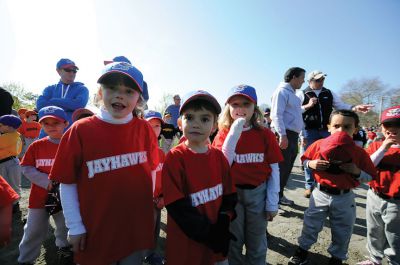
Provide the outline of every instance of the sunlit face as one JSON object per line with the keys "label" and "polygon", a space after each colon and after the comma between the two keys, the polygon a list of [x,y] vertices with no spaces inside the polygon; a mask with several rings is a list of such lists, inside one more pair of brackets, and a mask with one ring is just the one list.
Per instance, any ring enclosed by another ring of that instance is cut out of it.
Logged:
{"label": "sunlit face", "polygon": [[70,84],[74,82],[76,76],[77,70],[73,68],[60,68],[62,69],[57,69],[57,71],[60,76],[62,82],[66,84]]}
{"label": "sunlit face", "polygon": [[156,135],[156,137],[160,137],[159,136],[161,132],[162,127],[161,125],[161,121],[159,119],[153,118],[155,119],[152,119],[148,121],[149,123]]}
{"label": "sunlit face", "polygon": [[239,118],[245,118],[246,120],[246,125],[249,125],[251,117],[252,117],[254,113],[255,105],[251,100],[243,96],[238,95],[231,98],[228,103],[229,104],[229,108],[230,116],[231,116],[233,120],[235,120]]}
{"label": "sunlit face", "polygon": [[330,133],[333,134],[336,132],[346,132],[349,136],[353,137],[353,134],[355,134],[357,130],[355,126],[355,122],[354,118],[337,114],[331,118],[331,121],[328,127]]}
{"label": "sunlit face", "polygon": [[31,122],[36,120],[37,117],[38,116],[33,114],[31,115],[30,116],[26,118],[27,122]]}
{"label": "sunlit face", "polygon": [[294,76],[291,82],[293,88],[296,89],[296,90],[301,88],[301,87],[304,82],[305,77],[305,73],[303,71],[299,77]]}
{"label": "sunlit face", "polygon": [[206,145],[208,139],[212,132],[215,128],[215,121],[214,114],[210,111],[203,109],[199,110],[187,109],[182,116],[182,128],[183,134],[191,145]]}
{"label": "sunlit face", "polygon": [[138,102],[140,94],[137,90],[119,83],[118,85],[106,86],[101,87],[99,95],[104,104],[104,106],[111,116],[116,119],[120,119],[125,117],[131,113],[135,108]]}
{"label": "sunlit face", "polygon": [[50,117],[44,119],[40,122],[43,129],[46,134],[52,138],[56,139],[60,139],[62,137],[64,130],[68,125],[68,123],[67,121],[63,121]]}
{"label": "sunlit face", "polygon": [[400,127],[391,127],[385,128],[384,124],[382,127],[382,133],[384,134],[385,138],[392,138],[397,142],[395,143],[400,144]]}

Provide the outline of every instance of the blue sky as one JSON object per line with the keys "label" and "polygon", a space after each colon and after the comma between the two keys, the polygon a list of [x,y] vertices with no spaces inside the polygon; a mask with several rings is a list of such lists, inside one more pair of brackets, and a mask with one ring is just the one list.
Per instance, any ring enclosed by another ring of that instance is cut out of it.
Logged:
{"label": "blue sky", "polygon": [[0,44],[0,83],[13,81],[21,83],[26,89],[39,94],[44,87],[58,81],[55,65],[59,58],[66,57],[75,61],[80,68],[76,80],[84,82],[93,95],[97,89],[96,81],[102,68],[103,60],[110,59],[117,55],[125,55],[142,71],[149,86],[150,96],[149,106],[154,109],[164,93],[181,94],[196,89],[205,89],[214,94],[222,105],[225,101],[228,90],[235,85],[244,83],[254,86],[258,92],[259,103],[269,103],[273,91],[289,67],[300,66],[309,71],[318,69],[328,73],[325,86],[338,92],[349,79],[379,77],[389,87],[400,87],[399,73],[400,51],[400,1],[394,0],[337,0],[333,1],[295,0],[264,1],[208,0],[145,0],[87,1],[73,0],[65,1],[43,0],[0,0],[0,33],[2,37]]}

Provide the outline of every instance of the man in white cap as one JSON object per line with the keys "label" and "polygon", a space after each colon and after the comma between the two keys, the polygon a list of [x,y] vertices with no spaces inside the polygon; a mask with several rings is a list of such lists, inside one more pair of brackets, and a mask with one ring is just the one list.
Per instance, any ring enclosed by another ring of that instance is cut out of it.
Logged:
{"label": "man in white cap", "polygon": [[[308,74],[308,78],[309,86],[302,91],[303,92],[296,95],[302,100],[302,107],[304,126],[302,133],[303,139],[302,143],[304,150],[315,141],[329,136],[330,134],[327,127],[328,122],[333,109],[338,109],[352,110],[356,112],[366,113],[374,106],[365,104],[353,106],[345,103],[332,91],[324,87],[324,82],[327,75],[321,71],[315,70]],[[309,198],[315,183],[310,170],[305,169],[305,189],[304,196]]]}

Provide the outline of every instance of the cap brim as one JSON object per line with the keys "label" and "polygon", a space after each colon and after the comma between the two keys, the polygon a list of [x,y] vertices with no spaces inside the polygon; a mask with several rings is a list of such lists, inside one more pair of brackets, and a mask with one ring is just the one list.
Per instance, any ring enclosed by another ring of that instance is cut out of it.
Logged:
{"label": "cap brim", "polygon": [[164,121],[158,117],[149,117],[151,118],[147,118],[144,120],[149,121],[155,119],[159,120],[161,123],[162,124],[164,124]]}
{"label": "cap brim", "polygon": [[39,119],[39,123],[40,122],[47,118],[53,118],[55,119],[63,122],[67,120],[65,120],[59,117],[52,115],[47,115],[42,117]]}
{"label": "cap brim", "polygon": [[115,62],[113,61],[111,61],[107,60],[106,62],[106,60],[102,62],[104,62],[104,66],[105,65]]}
{"label": "cap brim", "polygon": [[135,83],[141,94],[143,91],[141,87],[135,79],[130,75],[124,72],[117,70],[111,70],[105,73],[98,79],[97,83],[101,83],[104,78],[109,75],[114,74],[119,74],[127,76],[130,79]]}
{"label": "cap brim", "polygon": [[257,104],[256,100],[255,102],[254,99],[246,94],[240,93],[235,93],[235,94],[231,96],[227,99],[225,104],[229,103],[229,102],[231,99],[232,98],[235,96],[243,96],[245,97],[255,104]]}
{"label": "cap brim", "polygon": [[61,65],[61,69],[75,68],[75,69],[79,70],[79,68],[75,65],[71,64],[67,64],[62,66]]}
{"label": "cap brim", "polygon": [[183,108],[189,103],[194,100],[201,99],[203,99],[210,102],[216,108],[217,114],[220,114],[221,112],[221,107],[216,99],[205,94],[196,94],[186,99],[185,100],[185,101],[181,106],[179,110],[180,115],[181,113]]}

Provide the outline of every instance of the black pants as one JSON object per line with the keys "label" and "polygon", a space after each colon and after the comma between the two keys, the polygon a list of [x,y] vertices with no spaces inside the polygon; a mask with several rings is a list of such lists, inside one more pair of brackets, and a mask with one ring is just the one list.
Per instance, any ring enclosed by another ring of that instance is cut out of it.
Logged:
{"label": "black pants", "polygon": [[279,163],[280,175],[280,191],[279,195],[280,199],[283,195],[283,192],[288,180],[292,170],[296,157],[298,153],[298,140],[299,134],[293,131],[287,130],[286,131],[286,135],[288,139],[288,147],[285,149],[281,149],[281,150],[283,157],[283,161]]}

